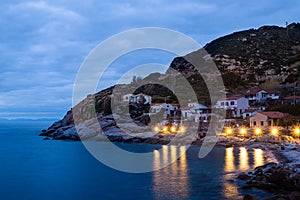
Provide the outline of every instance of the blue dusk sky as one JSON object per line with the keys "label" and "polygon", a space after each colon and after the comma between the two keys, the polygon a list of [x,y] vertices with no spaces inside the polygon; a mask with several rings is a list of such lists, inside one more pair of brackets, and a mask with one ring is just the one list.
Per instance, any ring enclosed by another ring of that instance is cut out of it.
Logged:
{"label": "blue dusk sky", "polygon": [[[262,0],[242,1],[216,0],[218,1],[204,0],[200,1],[158,0],[146,1],[136,0],[126,2],[122,0],[89,0],[81,1],[75,0],[27,1],[3,0],[0,4],[0,50],[1,54],[0,65],[0,118],[13,119],[24,118],[36,119],[41,118],[61,118],[72,105],[72,92],[76,74],[81,64],[92,49],[96,47],[100,42],[115,34],[132,28],[149,27],[160,27],[172,29],[184,33],[203,45],[221,36],[237,31],[252,28],[257,28],[263,25],[274,25],[285,26],[285,22],[300,22],[300,1],[296,0],[283,1],[279,0]],[[109,74],[110,79],[105,79],[98,88],[104,88],[113,84],[125,72],[135,65],[152,62],[168,65],[174,56],[170,54],[158,52],[146,52],[144,57],[141,53],[137,55],[132,55],[120,60],[115,63],[116,69],[122,67],[121,71],[112,69]]]}

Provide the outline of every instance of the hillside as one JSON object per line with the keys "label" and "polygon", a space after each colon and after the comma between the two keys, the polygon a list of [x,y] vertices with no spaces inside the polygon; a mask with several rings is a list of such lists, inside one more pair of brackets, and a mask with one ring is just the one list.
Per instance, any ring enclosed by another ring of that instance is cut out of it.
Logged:
{"label": "hillside", "polygon": [[248,80],[254,83],[261,83],[271,78],[277,79],[281,82],[285,82],[286,78],[294,74],[298,75],[297,77],[299,80],[300,56],[300,23],[293,23],[284,28],[276,26],[263,26],[257,29],[253,29],[237,32],[217,39],[209,43],[204,47],[206,50],[213,58],[220,70],[227,71],[232,71],[236,74],[241,75],[244,80]]}
{"label": "hillside", "polygon": [[[257,29],[252,29],[233,33],[217,39],[207,44],[204,48],[210,55],[209,57],[215,62],[218,68],[222,73],[224,84],[227,90],[232,93],[244,92],[247,89],[254,86],[267,87],[277,87],[280,83],[293,82],[300,80],[300,23],[293,23],[284,28],[276,26],[263,26]],[[178,73],[185,76],[195,91],[197,95],[199,102],[208,105],[210,104],[209,94],[205,83],[202,77],[196,73],[194,66],[186,60],[203,60],[203,56],[200,49],[183,57],[174,58],[169,68],[175,69],[177,73],[172,73],[170,69],[164,74],[154,73],[143,79],[137,80],[144,86],[136,88],[137,83],[133,82],[130,84],[118,86],[118,88],[130,91],[134,87],[136,93],[143,93],[156,96],[157,101],[162,101],[168,96],[168,100],[172,103],[177,102],[176,96],[173,95],[171,91],[166,88],[159,85],[152,84],[148,84],[149,79],[163,80],[172,84],[180,90],[184,91],[186,89],[181,87],[178,77]],[[89,119],[87,107],[95,105],[97,116],[100,121],[103,117],[108,115],[112,112],[110,108],[111,102],[111,96],[115,87],[113,86],[88,97],[73,109],[80,110],[80,114],[86,116],[82,119]],[[59,128],[69,125],[73,123],[71,110],[69,111],[64,118],[56,123],[48,129],[52,133]],[[47,131],[42,135],[50,135]]]}

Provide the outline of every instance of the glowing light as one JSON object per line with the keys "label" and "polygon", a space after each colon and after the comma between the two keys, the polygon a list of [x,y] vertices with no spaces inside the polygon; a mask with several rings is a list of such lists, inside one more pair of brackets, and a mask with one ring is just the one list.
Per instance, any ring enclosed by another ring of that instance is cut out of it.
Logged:
{"label": "glowing light", "polygon": [[157,126],[155,126],[153,130],[155,133],[158,133],[160,130],[161,129]]}
{"label": "glowing light", "polygon": [[226,130],[226,134],[229,135],[231,135],[233,132],[232,128],[227,128]]}
{"label": "glowing light", "polygon": [[260,134],[261,136],[262,132],[261,128],[256,128],[255,131],[255,135],[259,136]]}
{"label": "glowing light", "polygon": [[180,126],[178,132],[181,133],[185,133],[186,131],[186,130],[185,126],[181,125],[183,126]]}
{"label": "glowing light", "polygon": [[278,129],[276,128],[272,128],[271,133],[272,135],[277,136],[278,134]]}
{"label": "glowing light", "polygon": [[246,128],[245,128],[241,128],[240,130],[240,134],[244,136],[245,134],[246,136],[247,130]]}
{"label": "glowing light", "polygon": [[164,126],[162,130],[165,134],[166,133],[168,132],[168,126]]}
{"label": "glowing light", "polygon": [[294,130],[294,132],[295,136],[299,136],[300,134],[300,128],[299,127],[295,127]]}
{"label": "glowing light", "polygon": [[176,133],[176,127],[174,126],[173,125],[170,129],[170,131],[174,133],[175,131]]}

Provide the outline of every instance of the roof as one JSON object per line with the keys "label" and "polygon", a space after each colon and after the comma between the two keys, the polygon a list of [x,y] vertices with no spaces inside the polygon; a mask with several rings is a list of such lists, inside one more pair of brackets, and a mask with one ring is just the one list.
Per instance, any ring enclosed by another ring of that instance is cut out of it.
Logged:
{"label": "roof", "polygon": [[267,90],[267,93],[270,94],[275,94],[277,92],[274,88],[273,90]]}
{"label": "roof", "polygon": [[261,91],[265,91],[266,90],[258,89],[253,89],[248,91],[247,90],[246,95],[248,95],[255,94]]}
{"label": "roof", "polygon": [[252,109],[247,109],[246,108],[245,113],[249,113],[256,112],[256,110]]}
{"label": "roof", "polygon": [[283,118],[284,117],[284,113],[277,111],[265,111],[263,112],[259,112],[259,113],[267,116],[268,118],[275,119]]}
{"label": "roof", "polygon": [[161,106],[163,104],[159,104],[158,103],[154,104],[151,104],[151,106]]}
{"label": "roof", "polygon": [[285,100],[289,100],[300,99],[300,96],[287,96],[289,97],[284,97]]}
{"label": "roof", "polygon": [[181,107],[180,110],[190,110],[192,108],[188,107]]}
{"label": "roof", "polygon": [[243,95],[237,94],[235,95],[233,95],[229,97],[221,99],[224,100],[237,100],[243,97]]}

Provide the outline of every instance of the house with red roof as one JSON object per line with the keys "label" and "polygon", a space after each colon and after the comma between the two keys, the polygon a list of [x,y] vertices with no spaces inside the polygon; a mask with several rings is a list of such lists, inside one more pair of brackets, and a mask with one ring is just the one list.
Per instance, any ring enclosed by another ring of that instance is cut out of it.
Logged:
{"label": "house with red roof", "polygon": [[200,120],[198,119],[202,116],[207,118],[211,111],[211,108],[208,108],[207,106],[197,103],[191,103],[186,107],[180,107],[181,115],[183,118],[184,119],[194,120],[196,122]]}
{"label": "house with red roof", "polygon": [[245,95],[245,99],[246,97],[249,101],[249,104],[252,105],[256,104],[257,103],[261,104],[266,102],[267,101],[268,93],[267,91],[260,89],[251,89],[253,90],[248,90]]}
{"label": "house with red roof", "polygon": [[246,111],[244,110],[249,109],[249,104],[248,99],[247,99],[242,95],[232,95],[232,96],[218,100],[215,107],[218,109],[222,109],[226,110],[226,117],[229,118],[237,118],[242,117],[242,114]]}
{"label": "house with red roof", "polygon": [[250,127],[254,128],[255,127],[268,128],[266,127],[278,126],[279,120],[283,118],[285,116],[284,113],[276,111],[265,111],[263,112],[257,112],[254,116],[250,117]]}
{"label": "house with red roof", "polygon": [[247,119],[248,118],[255,115],[257,112],[257,110],[251,109],[246,109],[244,113],[241,115],[243,115],[243,119]]}
{"label": "house with red roof", "polygon": [[270,100],[278,100],[279,98],[279,94],[278,96],[277,90],[273,89],[275,90],[267,90],[267,99]]}
{"label": "house with red roof", "polygon": [[293,105],[300,104],[300,96],[286,96],[288,97],[284,97],[283,103],[287,105]]}

